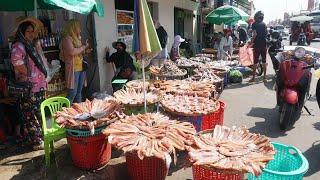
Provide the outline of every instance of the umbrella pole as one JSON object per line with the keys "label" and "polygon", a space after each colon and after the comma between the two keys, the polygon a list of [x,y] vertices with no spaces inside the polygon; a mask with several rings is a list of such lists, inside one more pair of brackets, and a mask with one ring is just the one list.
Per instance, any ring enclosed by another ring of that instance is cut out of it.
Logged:
{"label": "umbrella pole", "polygon": [[145,61],[142,57],[142,68],[143,82],[143,88],[144,102],[144,109],[145,113],[147,113],[147,109],[146,96],[145,80],[145,66],[144,61]]}
{"label": "umbrella pole", "polygon": [[34,0],[34,14],[35,18],[38,18],[38,14],[37,9],[38,7],[37,0]]}

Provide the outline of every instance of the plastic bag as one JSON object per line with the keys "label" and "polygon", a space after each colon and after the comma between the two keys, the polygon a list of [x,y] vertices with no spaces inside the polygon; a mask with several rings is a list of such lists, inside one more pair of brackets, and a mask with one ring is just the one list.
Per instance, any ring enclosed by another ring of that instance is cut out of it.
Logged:
{"label": "plastic bag", "polygon": [[249,45],[244,45],[244,46],[239,48],[239,60],[240,64],[244,66],[248,66],[253,65],[254,61],[253,48],[249,47],[247,46]]}
{"label": "plastic bag", "polygon": [[52,60],[49,68],[49,66],[46,66],[46,69],[48,73],[46,80],[48,82],[50,82],[56,73],[59,72],[61,67],[60,62],[59,60]]}

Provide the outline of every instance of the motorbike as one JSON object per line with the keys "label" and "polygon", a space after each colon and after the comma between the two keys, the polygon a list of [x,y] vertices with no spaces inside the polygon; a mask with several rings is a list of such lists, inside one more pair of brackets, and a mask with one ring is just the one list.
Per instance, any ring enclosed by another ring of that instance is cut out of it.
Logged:
{"label": "motorbike", "polygon": [[309,114],[311,114],[305,106],[305,102],[309,96],[310,85],[312,77],[311,69],[317,61],[314,55],[306,54],[306,50],[302,47],[296,47],[293,52],[291,51],[284,51],[276,57],[279,61],[279,69],[277,73],[276,88],[277,104],[279,107],[280,117],[279,121],[281,130],[285,130],[293,126],[296,120],[300,117],[303,106]]}
{"label": "motorbike", "polygon": [[281,51],[282,45],[282,38],[279,32],[275,31],[273,32],[271,32],[267,39],[268,47],[268,53],[271,59],[275,73],[276,71],[276,74],[279,69],[279,63],[277,59],[276,58],[277,53],[280,51]]}

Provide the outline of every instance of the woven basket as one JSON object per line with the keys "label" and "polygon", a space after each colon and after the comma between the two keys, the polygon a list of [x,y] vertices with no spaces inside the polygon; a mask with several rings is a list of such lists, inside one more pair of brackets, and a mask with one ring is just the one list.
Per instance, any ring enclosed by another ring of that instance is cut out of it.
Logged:
{"label": "woven basket", "polygon": [[[196,180],[239,180],[243,180],[245,172],[230,170],[226,170],[213,168],[207,165],[203,165],[199,166],[195,165],[193,167],[192,165],[193,179]],[[199,134],[203,134],[212,133],[213,129],[214,128],[206,130],[205,130],[198,133]]]}
{"label": "woven basket", "polygon": [[103,166],[108,163],[111,157],[111,144],[109,144],[106,140],[105,141],[106,137],[104,134],[100,134],[96,135],[87,137],[75,137],[68,135],[67,136],[67,140],[70,147],[71,154],[72,160],[74,165],[79,168],[85,170],[93,170]]}
{"label": "woven basket", "polygon": [[195,114],[189,115],[191,114],[186,114],[175,112],[172,111],[163,107],[162,107],[165,111],[168,114],[174,118],[181,121],[189,122],[194,125],[197,132],[199,132],[208,129],[212,129],[217,125],[223,125],[224,119],[224,111],[226,106],[224,102],[220,101],[217,104],[217,106],[216,111],[212,112],[208,114]]}
{"label": "woven basket", "polygon": [[168,173],[168,169],[167,169],[165,161],[161,159],[154,157],[146,157],[142,160],[140,160],[136,153],[125,153],[126,161],[129,175],[131,179],[132,180],[165,180]]}

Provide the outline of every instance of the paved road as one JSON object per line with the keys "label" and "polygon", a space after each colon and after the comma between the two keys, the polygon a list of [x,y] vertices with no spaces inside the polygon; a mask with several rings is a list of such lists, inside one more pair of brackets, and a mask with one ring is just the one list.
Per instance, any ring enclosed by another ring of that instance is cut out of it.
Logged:
{"label": "paved road", "polygon": [[[241,84],[229,86],[223,93],[221,99],[225,101],[227,105],[227,108],[225,114],[225,125],[230,126],[236,125],[237,126],[245,125],[249,128],[251,132],[260,133],[269,137],[274,141],[295,146],[300,149],[309,161],[310,167],[305,179],[310,180],[316,180],[320,179],[320,115],[320,111],[315,100],[314,95],[306,104],[314,116],[309,115],[304,111],[299,121],[296,123],[294,128],[286,132],[280,131],[278,124],[279,114],[275,107],[276,102],[274,88],[273,73],[270,65],[270,69],[268,72],[268,83],[264,84],[261,81],[255,84],[248,84],[248,80],[246,80]],[[182,179],[180,180],[190,179],[192,175],[191,169],[177,171],[166,179],[175,180]],[[315,94],[316,79],[313,79],[311,89],[311,94]],[[320,48],[320,41],[312,43],[312,47]]]}

